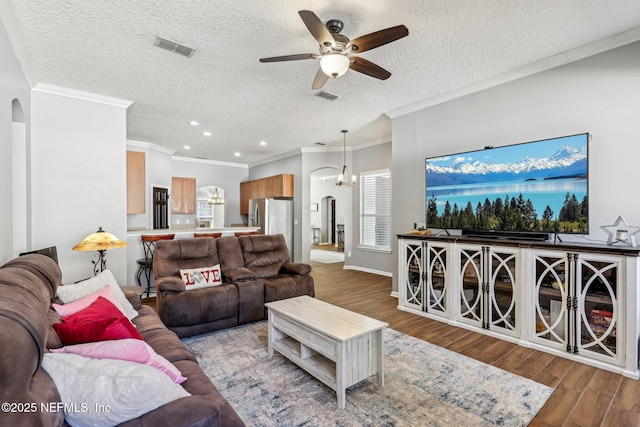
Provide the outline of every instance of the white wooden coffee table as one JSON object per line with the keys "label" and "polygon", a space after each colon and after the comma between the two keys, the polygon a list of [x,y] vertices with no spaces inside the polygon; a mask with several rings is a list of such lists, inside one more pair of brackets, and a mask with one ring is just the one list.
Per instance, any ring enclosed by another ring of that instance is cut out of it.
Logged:
{"label": "white wooden coffee table", "polygon": [[347,388],[375,374],[379,386],[384,386],[383,343],[382,331],[389,324],[332,305],[308,296],[302,296],[264,304],[268,309],[269,334],[268,354],[272,357],[274,349],[331,388],[336,391],[338,406],[345,409],[345,392]]}

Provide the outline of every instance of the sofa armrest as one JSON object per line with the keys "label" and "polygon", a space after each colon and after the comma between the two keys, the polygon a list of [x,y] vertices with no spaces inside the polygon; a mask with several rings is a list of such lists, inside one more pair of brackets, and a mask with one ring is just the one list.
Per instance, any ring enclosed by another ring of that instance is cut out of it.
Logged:
{"label": "sofa armrest", "polygon": [[156,280],[156,286],[159,291],[163,292],[172,292],[176,293],[185,291],[185,285],[181,278],[169,276],[167,277],[161,277]]}
{"label": "sofa armrest", "polygon": [[244,267],[240,267],[223,272],[223,278],[225,282],[231,283],[235,283],[244,281],[255,280],[256,276],[255,272],[249,269]]}
{"label": "sofa armrest", "polygon": [[139,310],[142,306],[141,299],[139,295],[135,292],[126,290],[125,289],[124,294],[127,299],[131,304],[135,310]]}
{"label": "sofa armrest", "polygon": [[303,263],[287,262],[281,266],[280,272],[284,274],[289,274],[306,275],[310,273],[312,268],[310,264]]}

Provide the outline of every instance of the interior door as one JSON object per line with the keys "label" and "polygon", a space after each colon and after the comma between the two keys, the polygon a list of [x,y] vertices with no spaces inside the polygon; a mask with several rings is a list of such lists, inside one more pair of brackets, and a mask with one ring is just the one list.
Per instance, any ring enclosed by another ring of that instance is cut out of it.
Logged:
{"label": "interior door", "polygon": [[169,229],[168,208],[168,202],[169,196],[168,189],[164,188],[153,187],[152,191],[153,195],[153,229]]}

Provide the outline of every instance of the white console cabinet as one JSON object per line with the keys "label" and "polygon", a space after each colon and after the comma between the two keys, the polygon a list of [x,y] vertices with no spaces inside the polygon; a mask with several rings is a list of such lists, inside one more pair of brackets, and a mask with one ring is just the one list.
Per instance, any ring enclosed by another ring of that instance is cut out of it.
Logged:
{"label": "white console cabinet", "polygon": [[399,269],[399,309],[472,330],[622,374],[631,378],[639,379],[640,305],[638,260],[639,248],[561,243],[492,240],[454,236],[438,237],[432,236],[398,235]]}

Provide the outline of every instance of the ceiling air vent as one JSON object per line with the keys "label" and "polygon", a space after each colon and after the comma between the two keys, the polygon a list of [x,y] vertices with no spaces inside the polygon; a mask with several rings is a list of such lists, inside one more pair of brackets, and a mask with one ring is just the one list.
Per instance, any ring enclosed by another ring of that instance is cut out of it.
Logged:
{"label": "ceiling air vent", "polygon": [[196,50],[175,42],[157,36],[154,45],[161,48],[181,55],[187,57],[191,57]]}
{"label": "ceiling air vent", "polygon": [[339,96],[328,93],[324,91],[320,91],[316,93],[315,92],[314,96],[326,99],[332,101],[338,98],[339,98]]}

